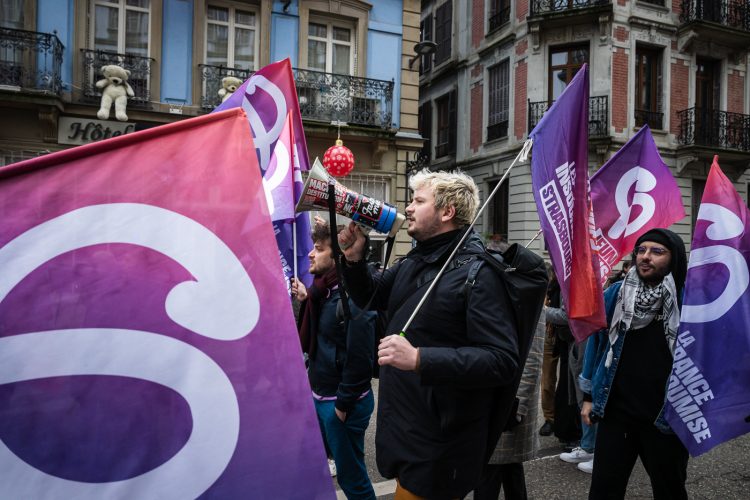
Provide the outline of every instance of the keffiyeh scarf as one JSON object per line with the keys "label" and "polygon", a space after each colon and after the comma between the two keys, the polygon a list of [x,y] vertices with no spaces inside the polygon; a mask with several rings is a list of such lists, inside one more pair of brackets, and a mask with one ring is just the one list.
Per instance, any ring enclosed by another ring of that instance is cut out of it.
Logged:
{"label": "keffiyeh scarf", "polygon": [[610,344],[605,363],[606,368],[611,366],[613,355],[613,347],[617,341],[621,332],[625,332],[630,329],[638,329],[646,326],[662,312],[664,331],[670,352],[674,353],[674,345],[679,325],[679,310],[676,300],[676,287],[672,273],[668,274],[658,286],[650,287],[641,281],[637,274],[637,268],[633,266],[624,279],[618,295],[609,331],[609,338]]}

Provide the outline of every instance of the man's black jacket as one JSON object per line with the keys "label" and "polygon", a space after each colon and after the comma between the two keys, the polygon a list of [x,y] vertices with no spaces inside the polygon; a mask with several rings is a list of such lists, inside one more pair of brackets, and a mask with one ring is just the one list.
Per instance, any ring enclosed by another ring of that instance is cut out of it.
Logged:
{"label": "man's black jacket", "polygon": [[[385,478],[398,477],[404,488],[419,496],[430,498],[454,498],[464,496],[476,486],[485,461],[490,427],[503,424],[491,421],[490,414],[497,388],[512,383],[519,369],[519,352],[517,334],[506,290],[498,274],[487,265],[482,266],[467,301],[464,294],[468,271],[477,254],[485,251],[480,238],[472,232],[454,259],[456,266],[443,275],[405,334],[409,342],[420,349],[419,373],[382,366],[380,372],[376,443],[378,469]],[[445,261],[462,233],[454,230],[421,243],[403,259],[380,275],[373,276],[363,263],[345,266],[344,275],[353,300],[363,308],[380,282],[370,308],[387,310],[390,319],[386,334],[398,334],[430,284],[424,277],[434,274]]]}

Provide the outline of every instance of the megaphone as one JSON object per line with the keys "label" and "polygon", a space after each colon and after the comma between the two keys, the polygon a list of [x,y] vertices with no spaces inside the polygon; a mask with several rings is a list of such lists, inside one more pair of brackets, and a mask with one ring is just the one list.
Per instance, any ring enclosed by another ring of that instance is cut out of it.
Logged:
{"label": "megaphone", "polygon": [[317,157],[304,185],[301,197],[296,207],[296,212],[328,209],[328,186],[331,181],[335,184],[335,209],[336,213],[381,233],[386,233],[393,238],[405,220],[405,216],[399,213],[395,207],[377,199],[361,194],[347,188],[335,180],[323,167]]}

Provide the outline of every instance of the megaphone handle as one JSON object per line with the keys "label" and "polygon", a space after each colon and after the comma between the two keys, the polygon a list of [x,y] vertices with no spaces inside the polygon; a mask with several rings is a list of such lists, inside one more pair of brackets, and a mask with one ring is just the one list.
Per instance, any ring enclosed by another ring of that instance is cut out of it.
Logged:
{"label": "megaphone handle", "polygon": [[348,321],[351,317],[351,312],[349,307],[347,291],[344,285],[342,265],[341,259],[343,254],[339,245],[336,233],[337,226],[336,221],[336,214],[335,180],[331,179],[328,184],[328,193],[329,197],[328,202],[330,239],[332,250],[339,286],[339,290],[345,321]]}

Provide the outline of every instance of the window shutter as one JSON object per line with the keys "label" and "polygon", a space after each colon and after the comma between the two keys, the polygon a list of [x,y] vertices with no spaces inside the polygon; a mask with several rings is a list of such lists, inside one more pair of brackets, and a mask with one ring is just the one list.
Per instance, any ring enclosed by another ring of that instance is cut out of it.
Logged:
{"label": "window shutter", "polygon": [[[433,41],[433,17],[430,13],[421,24],[421,41]],[[421,57],[420,74],[425,73],[431,70],[433,54],[429,54]]]}

